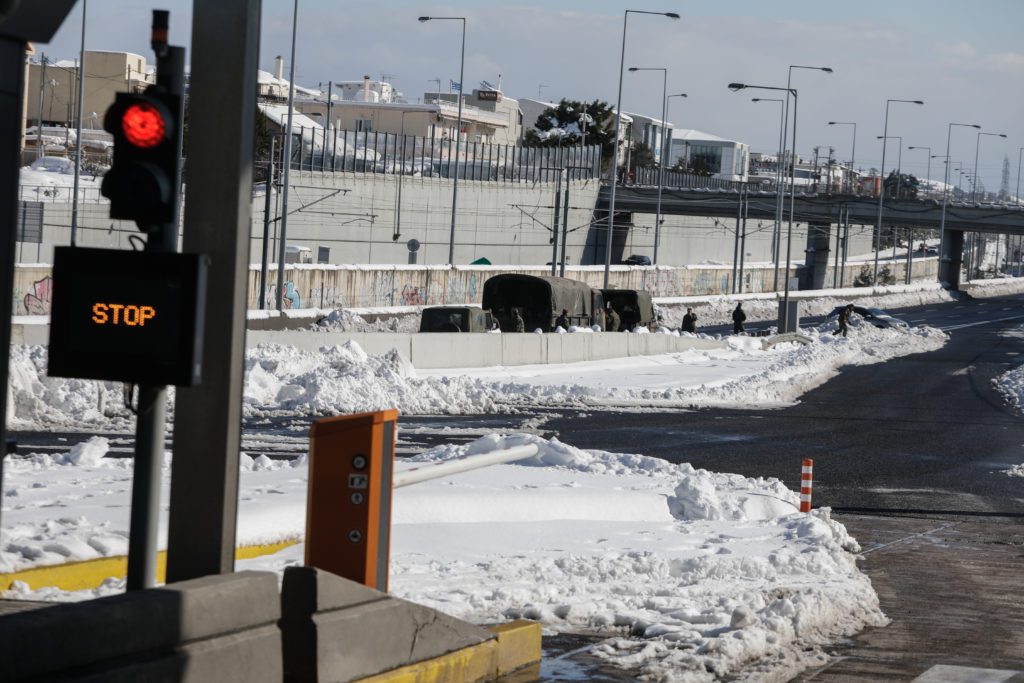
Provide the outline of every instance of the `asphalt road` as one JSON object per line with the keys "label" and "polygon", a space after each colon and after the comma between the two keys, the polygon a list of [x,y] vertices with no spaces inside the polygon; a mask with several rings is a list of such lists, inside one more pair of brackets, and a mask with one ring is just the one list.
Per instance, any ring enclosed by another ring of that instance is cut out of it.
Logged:
{"label": "asphalt road", "polygon": [[1000,471],[1024,461],[1024,424],[993,387],[990,380],[1024,361],[1024,337],[1006,336],[1006,332],[1024,324],[1024,296],[998,299],[970,300],[891,311],[912,324],[927,324],[947,330],[952,338],[943,349],[873,365],[844,368],[837,377],[805,395],[797,406],[772,410],[705,409],[686,412],[634,413],[595,413],[552,419],[545,426],[565,442],[581,447],[640,453],[718,471],[778,477],[794,488],[798,487],[801,459],[815,459],[814,505],[862,511],[885,510],[1024,514],[1024,488],[1020,478],[1006,476]]}

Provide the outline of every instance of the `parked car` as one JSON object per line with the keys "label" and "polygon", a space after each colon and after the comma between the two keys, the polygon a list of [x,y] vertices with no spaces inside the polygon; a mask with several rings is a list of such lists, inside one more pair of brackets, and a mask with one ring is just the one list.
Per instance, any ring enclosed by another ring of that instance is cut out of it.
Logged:
{"label": "parked car", "polygon": [[497,322],[489,311],[473,307],[461,306],[438,306],[423,309],[421,316],[420,332],[489,332],[497,327]]}
{"label": "parked car", "polygon": [[629,256],[620,263],[627,265],[634,265],[649,266],[653,264],[649,256],[643,255],[638,255],[634,254]]}
{"label": "parked car", "polygon": [[[882,309],[854,306],[853,313],[878,328],[909,328],[908,323],[893,316]],[[841,306],[832,310],[825,318],[826,321],[832,321],[838,319],[839,314],[846,306]]]}

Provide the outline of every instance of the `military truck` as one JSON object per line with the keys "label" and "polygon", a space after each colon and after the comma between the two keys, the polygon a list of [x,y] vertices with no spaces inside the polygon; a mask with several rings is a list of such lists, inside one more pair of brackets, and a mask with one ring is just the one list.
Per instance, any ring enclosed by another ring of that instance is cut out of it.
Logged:
{"label": "military truck", "polygon": [[620,331],[628,331],[634,329],[637,325],[648,326],[654,319],[654,315],[652,298],[649,292],[642,290],[620,289],[600,289],[606,306],[610,306],[620,315]]}
{"label": "military truck", "polygon": [[595,322],[595,305],[600,309],[600,299],[595,299],[594,292],[588,284],[579,281],[551,276],[537,276],[521,274],[498,274],[484,281],[482,306],[493,313],[503,332],[515,332],[515,325],[513,311],[518,309],[524,321],[526,331],[532,331],[539,328],[546,332],[552,330],[555,320],[566,309],[570,325],[589,326]]}
{"label": "military truck", "polygon": [[489,332],[497,328],[497,322],[489,311],[467,306],[437,306],[423,309],[421,316],[420,332]]}

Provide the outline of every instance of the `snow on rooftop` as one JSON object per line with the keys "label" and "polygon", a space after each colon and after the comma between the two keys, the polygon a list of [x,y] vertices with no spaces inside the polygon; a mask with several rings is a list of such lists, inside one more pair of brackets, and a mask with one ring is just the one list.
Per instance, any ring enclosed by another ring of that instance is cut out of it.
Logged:
{"label": "snow on rooftop", "polygon": [[672,140],[699,141],[728,142],[726,143],[742,144],[737,141],[724,138],[702,131],[694,129],[676,128],[671,131]]}

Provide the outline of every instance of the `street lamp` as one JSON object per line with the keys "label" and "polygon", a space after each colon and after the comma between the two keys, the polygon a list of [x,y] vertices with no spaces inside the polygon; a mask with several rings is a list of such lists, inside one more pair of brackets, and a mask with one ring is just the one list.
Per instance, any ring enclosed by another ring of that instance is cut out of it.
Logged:
{"label": "street lamp", "polygon": [[781,220],[781,203],[778,199],[781,195],[784,175],[783,168],[783,160],[784,154],[783,143],[785,127],[785,100],[781,98],[752,98],[752,102],[778,102],[780,106],[780,120],[779,147],[776,165],[776,191],[777,197],[775,223],[772,240],[772,249],[774,261],[773,286],[773,291],[778,291],[778,285],[780,262]]}
{"label": "street lamp", "polygon": [[[790,217],[787,232],[787,260],[786,264],[782,321],[781,332],[788,332],[789,294],[789,275],[791,264],[791,248],[793,224],[793,207],[795,203],[795,197],[792,198]],[[726,87],[735,92],[746,89],[754,89],[784,91],[787,93],[787,98],[792,95],[794,103],[793,132],[793,139],[795,143],[796,137],[798,90],[788,87],[760,86],[733,82]],[[780,188],[777,192],[777,214],[781,223],[783,193]],[[791,166],[791,190],[795,195],[795,144],[794,146],[793,162]]]}
{"label": "street lamp", "polygon": [[[898,140],[898,159],[896,172],[897,174],[897,181],[895,193],[896,195],[896,199],[899,199],[900,193],[902,171],[901,170],[902,136],[888,136],[883,143],[883,145],[887,145],[887,139],[894,139]],[[876,136],[876,139],[883,139],[883,136]]]}
{"label": "street lamp", "polygon": [[977,134],[976,145],[976,154],[974,168],[975,176],[975,180],[972,184],[972,190],[971,201],[973,204],[976,200],[976,193],[977,177],[979,173],[978,157],[980,146],[980,137],[985,135],[990,136],[994,136],[1003,138],[1007,138],[1007,134],[997,133],[992,133],[980,132]]}
{"label": "street lamp", "polygon": [[933,157],[931,153],[933,148],[925,146],[908,146],[907,149],[910,150],[927,150],[928,154],[927,161],[927,182],[929,191],[930,193],[930,161]]}
{"label": "street lamp", "polygon": [[658,183],[658,191],[656,209],[656,219],[652,265],[658,265],[658,250],[660,242],[661,208],[665,160],[665,135],[667,128],[667,68],[649,67],[630,67],[629,72],[648,71],[661,71],[663,75],[663,104],[661,124],[661,135]]}
{"label": "street lamp", "polygon": [[856,122],[851,122],[831,121],[827,124],[831,126],[838,125],[851,125],[853,128],[853,139],[851,151],[851,162],[850,160],[851,172],[850,174],[851,178],[850,187],[852,191],[853,174],[855,173],[855,158],[856,136],[856,132],[857,126]]}
{"label": "street lamp", "polygon": [[[873,285],[877,287],[878,279],[878,272],[882,217],[883,210],[885,157],[886,146],[883,142],[883,151],[881,167],[879,174],[880,180],[876,230],[875,233],[875,251],[874,266]],[[883,138],[889,138],[887,130],[889,110],[890,104],[894,102],[903,103],[910,103],[918,105],[923,105],[924,101],[918,100],[887,99],[886,103],[885,116],[885,123],[883,133]]]}
{"label": "street lamp", "polygon": [[462,22],[462,33],[460,67],[460,76],[458,94],[458,105],[457,122],[455,136],[455,171],[453,185],[453,193],[451,213],[451,223],[448,264],[454,265],[454,256],[459,168],[461,148],[463,95],[464,79],[464,65],[466,22],[466,17],[443,17],[422,16],[417,19],[422,23],[433,20],[450,20]]}
{"label": "street lamp", "polygon": [[[949,179],[951,161],[950,154],[951,132],[954,126],[975,128],[980,130],[981,126],[977,124],[949,123],[947,130],[946,164],[944,176],[943,198],[941,210],[940,225],[940,281],[952,284],[954,280],[959,281],[959,262],[955,273],[951,272],[952,266],[952,253],[954,249],[948,247],[945,227],[946,210],[948,201]],[[949,272],[943,274],[943,263]],[[959,244],[962,252],[962,239]],[[950,254],[945,253],[949,248]],[[948,279],[943,279],[944,274]]]}
{"label": "street lamp", "polygon": [[1019,150],[1018,171],[1018,175],[1016,187],[1015,198],[1015,204],[1019,205],[1021,203],[1020,196],[1021,168],[1022,163],[1022,159],[1024,159],[1024,147],[1020,147]]}
{"label": "street lamp", "polygon": [[[907,266],[905,276],[905,284],[910,284],[912,276],[913,254],[913,229],[910,228],[908,234],[908,247]],[[931,148],[923,146],[907,146],[908,150],[919,150],[923,149],[928,151],[927,164],[927,183],[930,191],[930,172]],[[922,256],[925,255],[923,251]]]}
{"label": "street lamp", "polygon": [[612,249],[617,175],[619,139],[619,133],[621,121],[621,106],[624,65],[624,57],[627,31],[628,15],[633,13],[664,16],[676,20],[680,18],[679,14],[672,12],[657,12],[626,9],[624,13],[622,44],[620,56],[620,68],[616,109],[615,128],[615,135],[613,149],[613,158],[610,172],[611,180],[608,217],[607,222],[608,226],[606,244],[604,279],[604,289],[609,287],[610,266]]}

